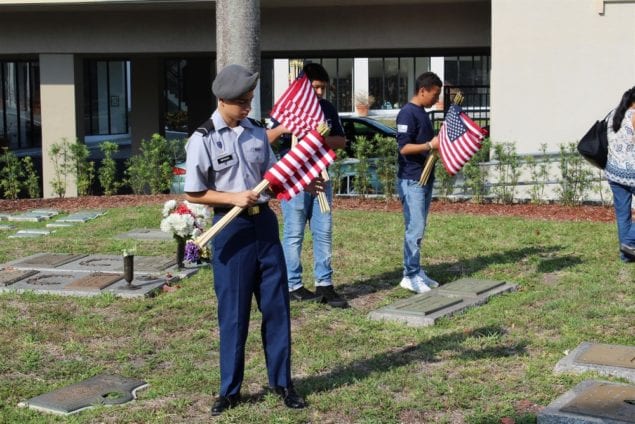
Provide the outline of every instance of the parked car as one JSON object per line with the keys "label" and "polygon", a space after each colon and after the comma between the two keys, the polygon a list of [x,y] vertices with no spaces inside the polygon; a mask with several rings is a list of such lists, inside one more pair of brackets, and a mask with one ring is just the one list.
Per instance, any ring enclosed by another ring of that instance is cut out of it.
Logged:
{"label": "parked car", "polygon": [[369,140],[371,140],[377,135],[396,138],[396,129],[386,125],[381,122],[371,118],[355,116],[339,116],[344,130],[347,143],[346,151],[350,158],[354,156],[354,144],[357,136],[362,136]]}
{"label": "parked car", "polygon": [[170,192],[174,194],[180,194],[184,192],[184,185],[186,170],[185,166],[185,162],[181,162],[176,164],[176,165],[172,167],[172,181],[171,188]]}

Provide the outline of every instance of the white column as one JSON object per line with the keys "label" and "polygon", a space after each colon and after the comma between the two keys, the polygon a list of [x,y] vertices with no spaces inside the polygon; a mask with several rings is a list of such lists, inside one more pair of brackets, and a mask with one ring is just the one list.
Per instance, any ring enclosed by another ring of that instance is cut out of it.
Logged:
{"label": "white column", "polygon": [[290,83],[289,64],[289,59],[274,59],[273,63],[274,71],[274,102],[277,101],[284,92],[288,87]]}
{"label": "white column", "polygon": [[353,81],[352,104],[355,108],[355,94],[359,92],[364,92],[368,95],[369,81],[368,58],[354,58],[353,71]]}
{"label": "white column", "polygon": [[[42,128],[42,166],[43,198],[57,197],[50,186],[55,176],[54,166],[49,155],[49,151],[52,145],[62,143],[64,139],[71,143],[75,143],[77,138],[75,72],[74,56],[70,54],[41,54],[39,58],[40,74],[40,85]],[[69,175],[66,181],[66,197],[77,197],[77,191],[75,175]]]}

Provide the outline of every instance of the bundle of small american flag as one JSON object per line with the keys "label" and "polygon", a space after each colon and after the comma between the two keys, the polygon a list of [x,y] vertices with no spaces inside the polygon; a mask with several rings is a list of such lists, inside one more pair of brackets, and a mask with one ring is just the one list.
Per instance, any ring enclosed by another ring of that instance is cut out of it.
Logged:
{"label": "bundle of small american flag", "polygon": [[444,167],[450,175],[454,175],[459,172],[462,168],[479,149],[486,132],[470,119],[462,110],[460,106],[453,104],[449,109],[439,133],[440,156]]}
{"label": "bundle of small american flag", "polygon": [[[335,153],[325,144],[324,136],[329,130],[328,126],[323,122],[324,116],[314,91],[306,75],[301,74],[289,87],[274,106],[271,116],[292,132],[300,141],[269,170],[265,173],[264,179],[252,190],[258,194],[270,187],[278,199],[289,199],[302,191],[335,160]],[[232,220],[242,212],[243,208],[236,206],[226,214],[213,226],[197,238],[193,243],[201,249]],[[325,196],[321,193],[325,203]]]}

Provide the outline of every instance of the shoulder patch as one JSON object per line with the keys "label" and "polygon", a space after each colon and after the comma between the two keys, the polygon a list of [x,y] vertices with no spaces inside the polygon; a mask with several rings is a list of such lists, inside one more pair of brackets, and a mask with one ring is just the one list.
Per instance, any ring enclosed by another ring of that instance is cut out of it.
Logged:
{"label": "shoulder patch", "polygon": [[408,131],[408,125],[407,125],[402,124],[397,126],[397,131],[400,133],[407,133]]}
{"label": "shoulder patch", "polygon": [[195,132],[197,132],[205,136],[214,130],[214,124],[212,119],[211,118],[207,120],[196,129]]}
{"label": "shoulder patch", "polygon": [[265,128],[265,124],[262,122],[258,120],[248,117],[248,119],[254,126],[262,128]]}

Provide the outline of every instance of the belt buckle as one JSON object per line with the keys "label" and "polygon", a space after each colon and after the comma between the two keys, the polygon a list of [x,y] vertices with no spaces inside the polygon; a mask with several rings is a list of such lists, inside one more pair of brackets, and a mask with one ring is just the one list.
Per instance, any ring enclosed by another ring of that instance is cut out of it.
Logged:
{"label": "belt buckle", "polygon": [[247,210],[247,212],[249,216],[253,216],[259,214],[260,212],[260,207],[257,205],[250,207]]}

